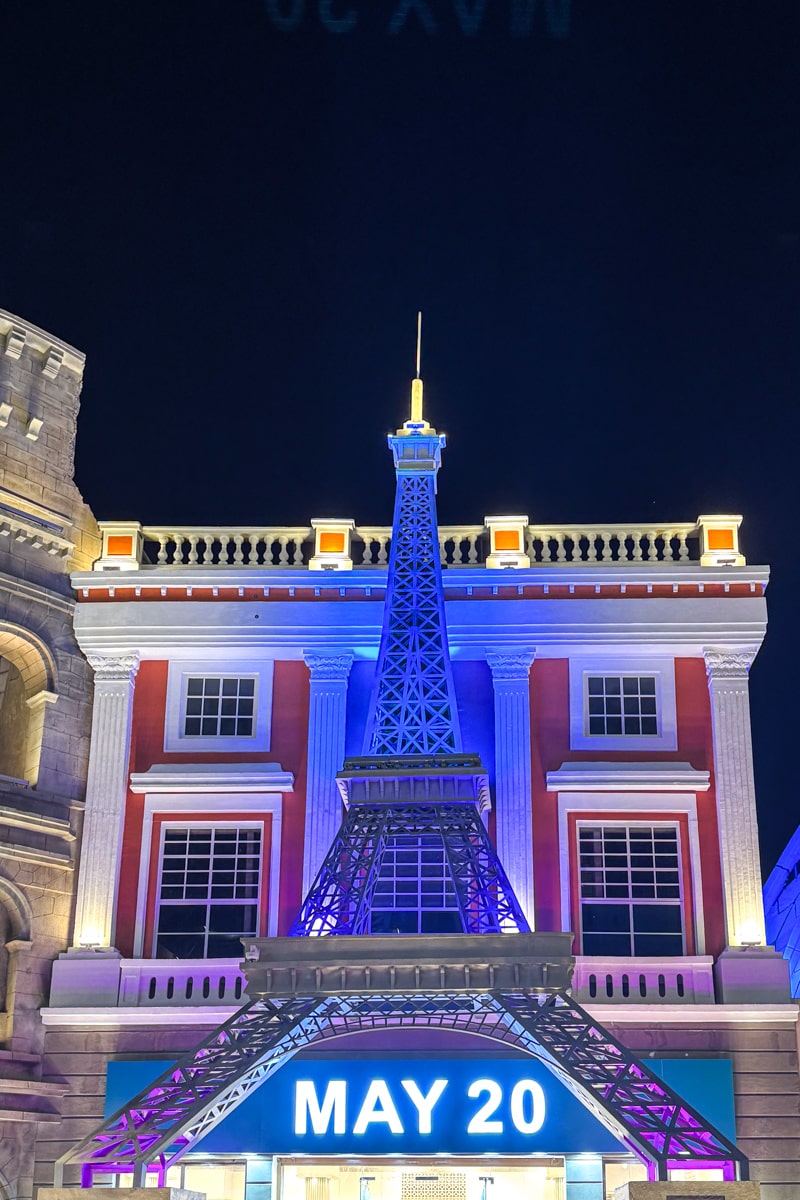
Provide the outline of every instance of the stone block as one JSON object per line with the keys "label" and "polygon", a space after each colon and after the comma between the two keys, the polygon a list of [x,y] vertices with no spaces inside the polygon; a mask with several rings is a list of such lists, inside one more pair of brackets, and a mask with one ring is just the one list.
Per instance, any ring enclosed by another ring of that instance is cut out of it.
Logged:
{"label": "stone block", "polygon": [[771,947],[743,947],[724,950],[713,967],[718,1001],[727,1004],[789,1003],[791,998],[788,963]]}
{"label": "stone block", "polygon": [[660,1182],[648,1182],[641,1181],[626,1183],[615,1191],[615,1200],[696,1200],[755,1200],[762,1200],[759,1184],[754,1182]]}

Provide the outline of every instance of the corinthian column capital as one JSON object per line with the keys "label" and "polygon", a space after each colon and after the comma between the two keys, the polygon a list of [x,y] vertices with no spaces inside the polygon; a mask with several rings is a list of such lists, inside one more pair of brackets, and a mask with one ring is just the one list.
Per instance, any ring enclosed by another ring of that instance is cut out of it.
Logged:
{"label": "corinthian column capital", "polygon": [[758,646],[722,647],[716,647],[709,646],[703,648],[707,677],[710,684],[720,680],[733,679],[746,680],[751,666],[758,651]]}
{"label": "corinthian column capital", "polygon": [[529,679],[530,669],[535,657],[535,648],[514,648],[507,650],[497,650],[487,651],[486,660],[492,672],[493,681],[520,681]]}
{"label": "corinthian column capital", "polygon": [[312,681],[344,681],[348,679],[354,658],[353,654],[349,652],[326,653],[321,652],[304,653],[304,660],[309,668]]}
{"label": "corinthian column capital", "polygon": [[140,663],[140,655],[136,652],[122,654],[108,655],[89,653],[86,657],[94,673],[96,681],[109,682],[130,682],[136,676]]}

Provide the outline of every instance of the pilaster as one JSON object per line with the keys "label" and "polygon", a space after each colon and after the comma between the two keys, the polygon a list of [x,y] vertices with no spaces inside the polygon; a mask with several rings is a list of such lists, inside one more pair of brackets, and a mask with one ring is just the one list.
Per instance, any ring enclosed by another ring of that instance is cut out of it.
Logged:
{"label": "pilaster", "polygon": [[136,653],[113,656],[88,654],[87,658],[94,672],[94,698],[85,815],[77,896],[74,942],[75,947],[111,948],[113,940],[117,882],[119,873],[130,745],[134,683],[140,657]]}
{"label": "pilaster", "polygon": [[766,944],[758,843],[749,701],[748,674],[758,647],[725,648],[707,647],[704,651],[711,704],[714,762],[727,943],[731,948]]}
{"label": "pilaster", "polygon": [[335,778],[344,761],[347,684],[354,656],[350,653],[309,653],[304,656],[310,672],[310,692],[308,738],[305,832],[303,875],[303,897],[307,895],[341,823],[342,799]]}
{"label": "pilaster", "polygon": [[487,662],[492,672],[494,692],[496,802],[496,831],[498,855],[531,929],[535,929],[531,794],[530,670],[536,650],[514,650],[487,653]]}

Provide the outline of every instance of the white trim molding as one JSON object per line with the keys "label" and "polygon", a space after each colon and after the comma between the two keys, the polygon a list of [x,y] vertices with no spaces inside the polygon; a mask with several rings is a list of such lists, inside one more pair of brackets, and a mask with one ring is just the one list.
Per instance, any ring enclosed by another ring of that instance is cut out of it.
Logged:
{"label": "white trim molding", "polygon": [[[570,745],[572,749],[606,751],[669,751],[677,749],[677,731],[674,660],[673,656],[653,656],[594,654],[590,656],[572,655],[569,661],[570,725]],[[588,708],[587,681],[589,676],[626,676],[653,676],[655,681],[658,733],[654,735],[594,734],[588,733]]]}
{"label": "white trim molding", "polygon": [[[206,658],[193,660],[171,659],[169,663],[164,735],[164,752],[211,754],[223,752],[247,753],[268,751],[270,747],[274,662],[272,658],[249,655],[244,658],[235,657],[224,660]],[[255,702],[253,718],[253,732],[250,736],[204,735],[186,735],[182,732],[186,698],[185,693],[186,679],[191,678],[255,678]]]}
{"label": "white trim molding", "polygon": [[620,792],[565,792],[558,795],[559,860],[562,930],[569,930],[572,921],[570,888],[571,874],[569,831],[569,814],[574,813],[589,820],[597,812],[618,814],[620,821],[660,821],[665,813],[686,814],[688,827],[695,948],[695,955],[705,955],[705,928],[700,848],[696,797],[694,793]]}
{"label": "white trim molding", "polygon": [[176,766],[169,764],[154,764],[145,772],[130,774],[130,791],[139,794],[181,793],[190,792],[194,794],[217,793],[234,793],[289,792],[294,791],[294,775],[290,772],[284,772],[279,763],[191,764]]}
{"label": "white trim molding", "polygon": [[662,791],[671,792],[706,792],[710,786],[710,772],[703,770],[696,770],[687,762],[566,762],[558,770],[547,772],[546,778],[547,790],[551,792],[583,792],[587,791],[618,792]]}
{"label": "white trim molding", "polygon": [[[269,864],[269,889],[266,933],[260,936],[277,936],[280,878],[280,860],[282,833],[282,809],[283,801],[281,792],[234,793],[219,789],[216,794],[203,790],[198,800],[198,792],[193,789],[182,794],[155,791],[145,794],[142,830],[134,942],[134,958],[142,958],[146,926],[146,915],[154,818],[156,814],[172,816],[178,821],[183,813],[192,813],[198,824],[209,825],[229,813],[246,813],[255,820],[270,814],[272,819]],[[231,768],[223,767],[222,774]]]}

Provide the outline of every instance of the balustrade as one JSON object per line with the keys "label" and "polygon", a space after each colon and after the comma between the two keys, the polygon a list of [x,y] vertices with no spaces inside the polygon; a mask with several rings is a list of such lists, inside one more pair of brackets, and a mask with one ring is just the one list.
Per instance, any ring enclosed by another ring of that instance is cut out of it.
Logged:
{"label": "balustrade", "polygon": [[242,1004],[246,982],[237,960],[207,960],[188,962],[161,959],[126,961],[122,963],[119,998],[119,1007],[236,1006]]}
{"label": "balustrade", "polygon": [[[525,547],[533,566],[686,563],[700,559],[699,528],[694,522],[663,525],[530,525],[526,527]],[[313,529],[309,526],[262,529],[250,527],[169,529],[144,528],[144,567],[295,568],[306,567],[314,549]],[[439,526],[439,546],[442,565],[451,568],[482,566],[489,550],[489,534],[484,525]],[[352,540],[353,565],[360,568],[387,567],[391,538],[391,526],[364,526],[354,528]]]}
{"label": "balustrade", "polygon": [[714,1004],[713,957],[699,956],[671,960],[658,958],[615,958],[577,957],[572,986],[573,997],[583,1004]]}

